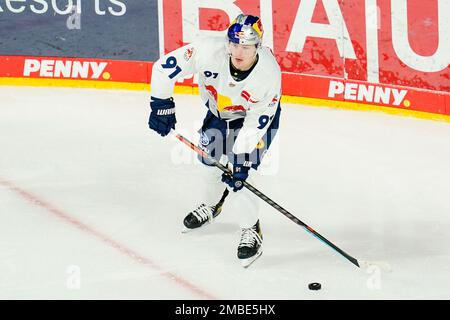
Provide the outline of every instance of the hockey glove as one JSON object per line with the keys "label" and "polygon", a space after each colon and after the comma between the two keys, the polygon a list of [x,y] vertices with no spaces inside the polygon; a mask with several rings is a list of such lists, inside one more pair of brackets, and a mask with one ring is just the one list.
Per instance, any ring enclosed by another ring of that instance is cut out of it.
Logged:
{"label": "hockey glove", "polygon": [[175,104],[172,98],[162,99],[151,97],[151,103],[150,101],[151,111],[148,124],[149,124],[149,128],[155,130],[159,134],[164,137],[169,133],[171,129],[175,129],[176,120],[175,113]]}
{"label": "hockey glove", "polygon": [[[228,185],[232,188],[234,192],[236,192],[240,190],[244,187],[244,183],[247,178],[248,178],[250,169],[252,164],[250,161],[243,161],[243,163],[236,163],[233,165],[233,169],[232,176],[228,173],[223,173],[222,176],[222,182],[226,183]],[[238,154],[237,158],[241,158],[245,155],[240,156]],[[233,158],[236,159],[236,154]]]}

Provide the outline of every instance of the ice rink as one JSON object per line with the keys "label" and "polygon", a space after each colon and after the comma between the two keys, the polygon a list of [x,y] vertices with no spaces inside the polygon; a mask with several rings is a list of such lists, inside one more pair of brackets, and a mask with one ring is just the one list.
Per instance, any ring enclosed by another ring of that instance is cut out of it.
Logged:
{"label": "ice rink", "polygon": [[[359,260],[384,260],[389,262],[394,271],[386,273],[377,268],[359,269],[334,251],[265,203],[261,205],[260,221],[264,237],[264,254],[247,269],[241,267],[235,255],[241,232],[232,211],[227,211],[227,204],[215,223],[195,232],[181,234],[182,220],[201,200],[202,186],[198,181],[205,170],[196,160],[193,152],[173,139],[161,137],[148,129],[149,92],[58,88],[4,87],[0,88],[0,292],[0,299],[355,299],[450,299],[450,124],[377,113],[283,104],[280,130],[261,173],[254,178],[256,187],[342,249]],[[194,141],[206,110],[201,104],[199,96],[176,95],[178,130]],[[309,291],[307,285],[312,282],[321,282],[322,291]]]}

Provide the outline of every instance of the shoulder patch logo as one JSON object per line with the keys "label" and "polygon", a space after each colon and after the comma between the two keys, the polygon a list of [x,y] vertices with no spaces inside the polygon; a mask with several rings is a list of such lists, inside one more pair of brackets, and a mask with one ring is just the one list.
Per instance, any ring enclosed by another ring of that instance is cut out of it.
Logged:
{"label": "shoulder patch logo", "polygon": [[210,141],[209,137],[207,135],[203,130],[201,133],[200,139],[200,143],[204,146],[205,146],[209,145]]}
{"label": "shoulder patch logo", "polygon": [[191,58],[194,52],[194,48],[189,48],[185,51],[184,55],[184,59],[187,61]]}

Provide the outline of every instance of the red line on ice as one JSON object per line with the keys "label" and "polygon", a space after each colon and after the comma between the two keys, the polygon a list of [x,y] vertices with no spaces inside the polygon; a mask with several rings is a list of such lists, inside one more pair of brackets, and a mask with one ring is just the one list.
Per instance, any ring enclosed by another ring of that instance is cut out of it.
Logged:
{"label": "red line on ice", "polygon": [[161,272],[162,276],[172,281],[204,299],[217,299],[216,297],[197,286],[184,279],[180,276],[174,273],[166,271],[156,263],[112,239],[82,222],[72,217],[68,214],[20,187],[7,180],[0,178],[0,184],[19,195],[26,200],[36,206],[43,208],[57,217],[86,233],[100,240],[111,247],[117,250],[124,255],[132,259],[141,264]]}

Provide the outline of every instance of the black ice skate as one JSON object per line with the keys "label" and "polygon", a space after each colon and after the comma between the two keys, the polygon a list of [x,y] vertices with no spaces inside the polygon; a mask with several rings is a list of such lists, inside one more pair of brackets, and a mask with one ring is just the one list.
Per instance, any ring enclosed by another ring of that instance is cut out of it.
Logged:
{"label": "black ice skate", "polygon": [[189,213],[184,219],[183,223],[185,227],[182,232],[185,233],[201,227],[205,225],[213,222],[213,219],[217,217],[221,213],[223,204],[225,199],[229,192],[228,189],[226,189],[219,203],[214,206],[210,206],[205,204],[201,204],[198,208]]}
{"label": "black ice skate", "polygon": [[246,268],[258,258],[262,255],[262,234],[258,220],[256,224],[252,227],[247,229],[242,229],[241,239],[238,248],[237,254],[242,266]]}

